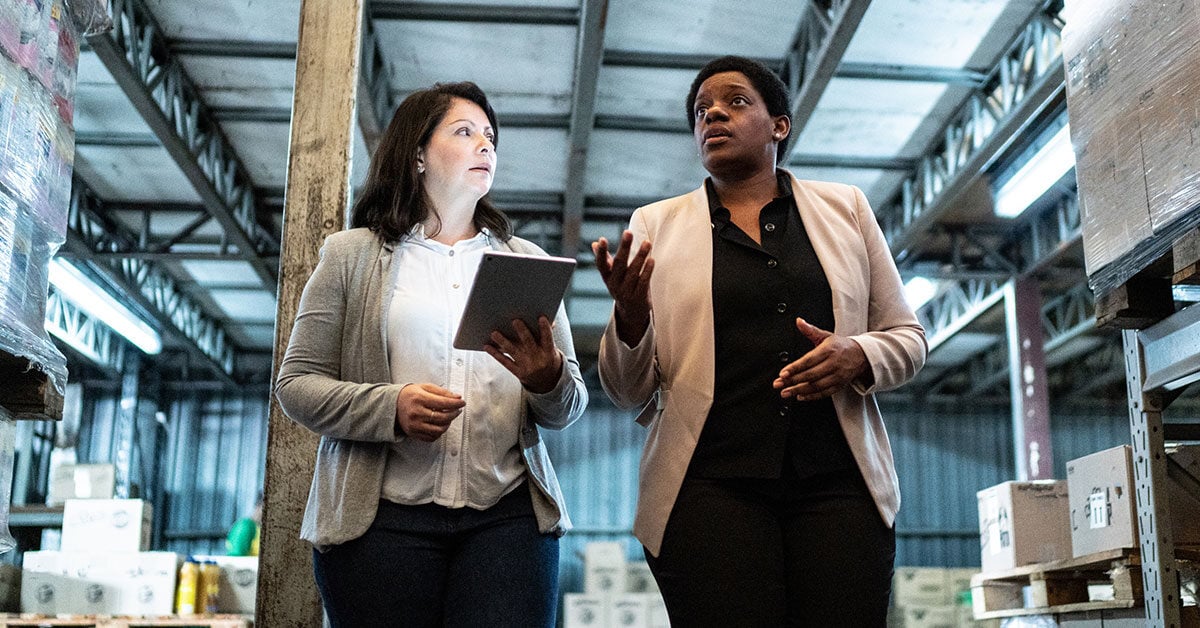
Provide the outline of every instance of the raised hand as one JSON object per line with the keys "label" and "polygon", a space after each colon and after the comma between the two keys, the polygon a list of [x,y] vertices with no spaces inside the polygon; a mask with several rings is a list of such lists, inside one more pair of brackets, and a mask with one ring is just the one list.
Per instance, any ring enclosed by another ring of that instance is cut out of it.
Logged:
{"label": "raised hand", "polygon": [[563,363],[563,356],[554,343],[551,324],[547,316],[541,316],[538,321],[540,330],[536,339],[525,323],[518,319],[512,322],[514,339],[494,330],[491,336],[491,341],[483,349],[509,371],[514,374],[526,389],[535,393],[545,393],[553,389],[559,380]]}
{"label": "raised hand", "polygon": [[437,440],[461,413],[465,403],[461,396],[431,383],[406,385],[401,391],[397,399],[396,420],[404,434],[419,441],[430,442]]}
{"label": "raised hand", "polygon": [[870,369],[865,354],[858,342],[811,325],[801,318],[796,318],[796,328],[813,343],[814,348],[799,359],[783,368],[773,384],[774,389],[781,390],[781,397],[802,400],[812,400],[827,397],[848,386],[857,378]]}
{"label": "raised hand", "polygon": [[615,302],[618,335],[626,344],[636,345],[649,325],[651,306],[649,293],[650,281],[655,262],[650,255],[652,244],[648,241],[643,242],[630,260],[633,236],[627,229],[623,233],[615,256],[609,254],[609,244],[606,238],[600,238],[592,244],[597,268]]}

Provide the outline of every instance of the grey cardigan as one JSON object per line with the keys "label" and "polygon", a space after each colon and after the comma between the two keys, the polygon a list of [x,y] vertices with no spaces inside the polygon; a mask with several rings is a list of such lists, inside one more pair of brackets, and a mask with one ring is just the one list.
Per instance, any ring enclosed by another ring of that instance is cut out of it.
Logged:
{"label": "grey cardigan", "polygon": [[[385,242],[367,229],[351,229],[327,237],[319,263],[305,286],[286,352],[273,390],[286,416],[322,437],[300,535],[321,550],[356,538],[365,532],[376,516],[390,443],[402,437],[396,422],[396,403],[401,387],[392,383],[386,351],[386,319],[398,268],[392,262],[395,243]],[[578,418],[586,407],[587,397],[564,309],[560,307],[554,326],[554,341],[565,357],[561,378],[553,390],[544,394],[524,393],[526,400],[519,444],[528,472],[534,509],[541,532],[561,535],[570,528],[560,488],[536,426],[560,430]],[[505,244],[493,239],[493,249],[545,255],[539,247],[515,236]]]}

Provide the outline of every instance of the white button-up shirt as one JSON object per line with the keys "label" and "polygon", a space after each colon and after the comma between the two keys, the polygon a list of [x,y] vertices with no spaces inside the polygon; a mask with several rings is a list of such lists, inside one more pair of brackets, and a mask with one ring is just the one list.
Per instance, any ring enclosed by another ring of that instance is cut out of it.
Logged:
{"label": "white button-up shirt", "polygon": [[410,505],[433,503],[454,508],[467,506],[481,510],[491,506],[520,483],[525,473],[518,443],[523,401],[521,382],[485,352],[454,349],[452,343],[483,253],[492,249],[487,231],[449,246],[426,237],[420,225],[396,247],[394,263],[399,264],[395,289],[387,314],[387,352],[393,383],[402,385],[432,383],[461,395],[467,405],[441,437],[430,444],[402,436],[390,449],[382,494],[384,499]]}

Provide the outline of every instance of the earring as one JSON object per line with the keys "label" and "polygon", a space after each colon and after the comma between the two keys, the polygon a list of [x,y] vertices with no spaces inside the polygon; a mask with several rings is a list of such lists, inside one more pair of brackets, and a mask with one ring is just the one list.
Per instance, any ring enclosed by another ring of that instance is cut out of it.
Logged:
{"label": "earring", "polygon": [[777,133],[773,136],[776,141],[778,141],[782,139],[782,135],[778,133]]}
{"label": "earring", "polygon": [[423,174],[425,171],[425,167],[422,165],[418,165],[417,170],[418,174]]}

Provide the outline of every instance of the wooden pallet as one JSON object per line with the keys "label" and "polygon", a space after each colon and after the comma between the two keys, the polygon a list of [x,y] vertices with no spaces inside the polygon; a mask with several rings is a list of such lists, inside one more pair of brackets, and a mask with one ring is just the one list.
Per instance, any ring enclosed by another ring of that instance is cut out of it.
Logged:
{"label": "wooden pallet", "polygon": [[48,627],[107,628],[148,628],[152,627],[197,628],[253,628],[253,618],[240,615],[199,615],[186,617],[172,616],[139,617],[119,616],[51,616],[35,614],[0,614],[0,628],[15,627]]}
{"label": "wooden pallet", "polygon": [[1096,317],[1098,326],[1117,329],[1144,329],[1168,317],[1175,311],[1172,288],[1177,285],[1200,285],[1200,226],[1180,233],[1166,253],[1151,262],[1130,278],[1114,288],[1096,295]]}
{"label": "wooden pallet", "polygon": [[[1075,558],[1024,566],[999,572],[976,574],[972,579],[972,599],[975,619],[984,619],[1138,607],[1142,605],[1142,580],[1139,556],[1135,549],[1123,548]],[[1113,586],[1113,600],[1088,601],[1088,584],[1107,584]],[[1025,608],[1023,590],[1026,586],[1030,588],[1031,607]]]}
{"label": "wooden pallet", "polygon": [[62,418],[64,399],[55,387],[48,374],[27,358],[0,351],[0,382],[4,382],[0,389],[0,405],[17,419],[58,420]]}

